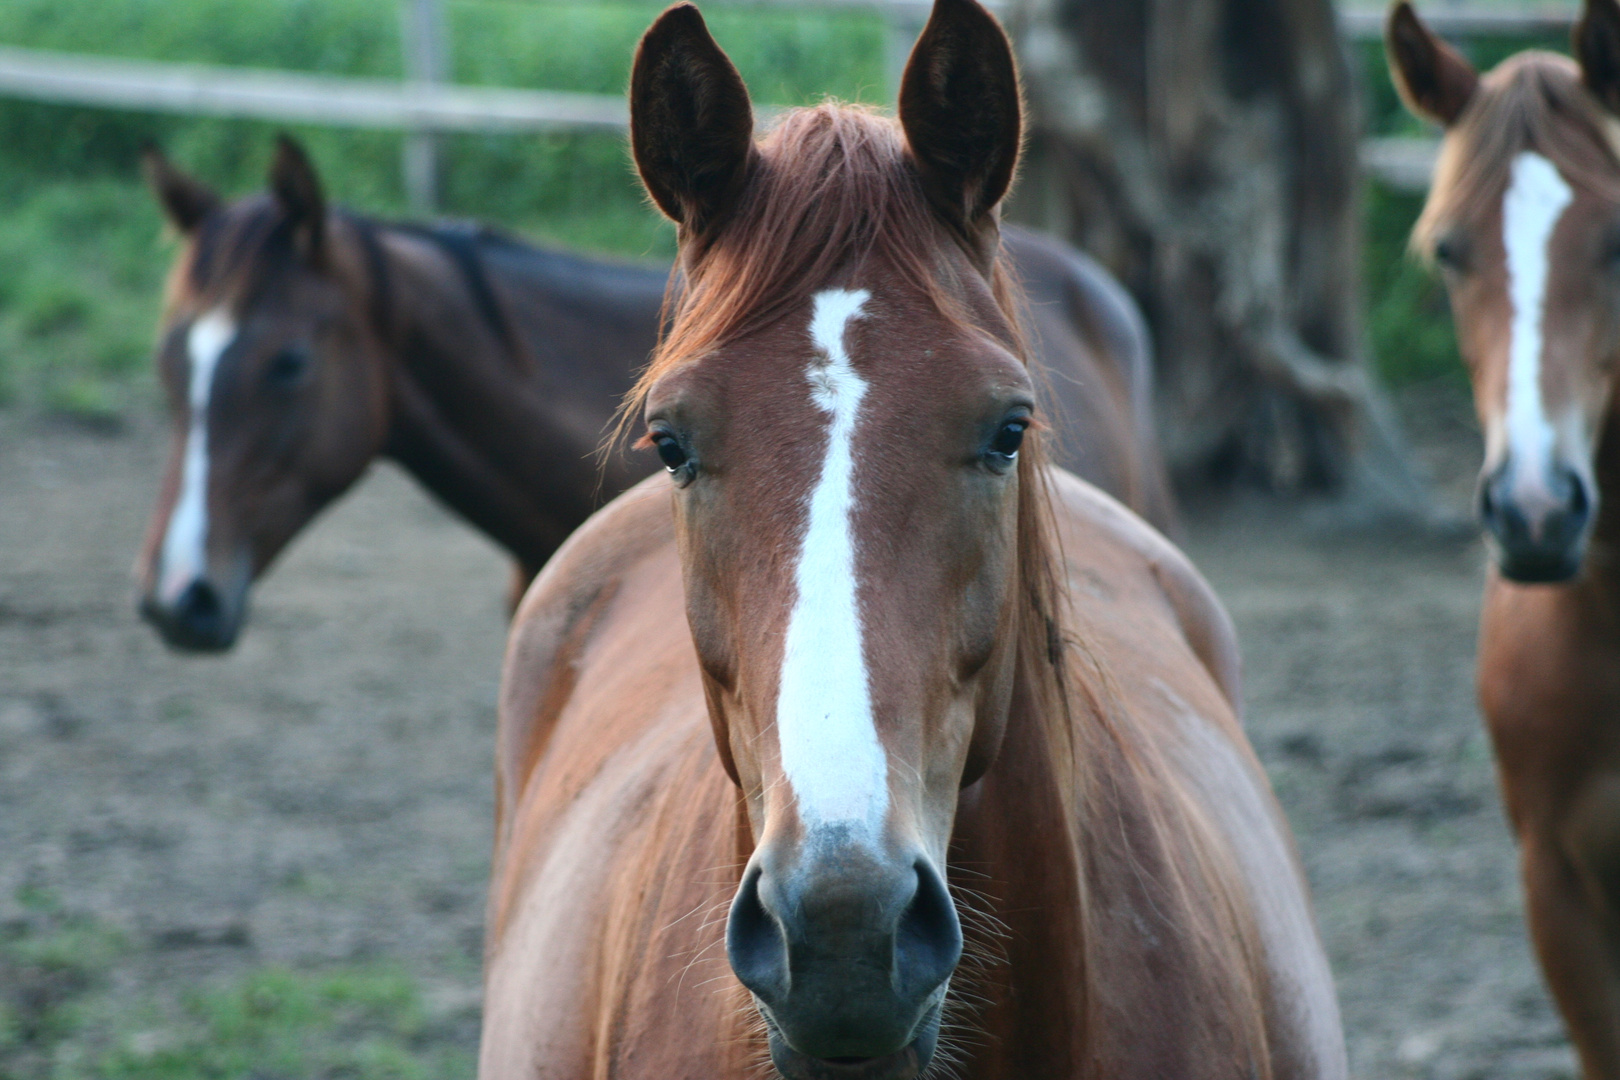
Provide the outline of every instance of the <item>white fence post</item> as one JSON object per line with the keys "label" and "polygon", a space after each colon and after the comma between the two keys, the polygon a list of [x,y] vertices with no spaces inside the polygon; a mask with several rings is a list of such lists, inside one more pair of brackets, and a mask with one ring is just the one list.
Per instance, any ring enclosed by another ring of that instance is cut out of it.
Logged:
{"label": "white fence post", "polygon": [[[414,88],[435,87],[445,82],[448,74],[448,36],[440,0],[402,0],[402,40],[407,78]],[[403,146],[403,174],[405,190],[412,210],[420,215],[434,212],[438,201],[438,140],[431,131],[420,128],[407,133]]]}

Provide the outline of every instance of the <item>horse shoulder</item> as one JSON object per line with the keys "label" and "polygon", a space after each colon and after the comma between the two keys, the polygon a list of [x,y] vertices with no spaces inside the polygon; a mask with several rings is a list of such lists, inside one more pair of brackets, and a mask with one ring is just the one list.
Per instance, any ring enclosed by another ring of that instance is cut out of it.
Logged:
{"label": "horse shoulder", "polygon": [[[631,490],[588,520],[545,566],[519,608],[509,640],[499,704],[497,830],[486,922],[486,1007],[480,1075],[533,1078],[590,1075],[616,1061],[703,1062],[727,1049],[691,1045],[688,1035],[719,1030],[733,1011],[719,927],[708,916],[729,898],[735,795],[715,752],[685,619],[679,566],[674,553],[668,478],[659,474]],[[652,1018],[603,1042],[604,1025],[621,1016]],[[682,994],[682,1022],[641,1000],[651,995],[666,1004]]]}
{"label": "horse shoulder", "polygon": [[[1146,816],[1169,831],[1159,837],[1162,855],[1207,891],[1231,890],[1233,923],[1219,930],[1221,938],[1254,940],[1263,972],[1252,983],[1265,998],[1266,1043],[1275,1077],[1342,1077],[1346,1071],[1332,979],[1318,937],[1302,869],[1287,823],[1240,725],[1239,657],[1233,625],[1207,583],[1172,544],[1104,493],[1072,477],[1055,472],[1053,485],[1062,542],[1081,633],[1109,678],[1122,738],[1146,752],[1139,760],[1161,780],[1144,786],[1137,797],[1152,804],[1169,788],[1181,793]],[[1243,951],[1207,961],[1217,967],[1250,964]]]}
{"label": "horse shoulder", "polygon": [[650,560],[670,557],[674,539],[667,478],[660,473],[639,484],[588,519],[550,559],[520,602],[508,637],[498,708],[497,763],[497,836],[504,836],[513,812],[546,748],[548,740],[575,687],[580,660],[632,569]]}
{"label": "horse shoulder", "polygon": [[[1223,605],[1189,559],[1171,542],[1116,499],[1088,483],[1060,470],[1054,470],[1054,493],[1064,516],[1064,552],[1096,562],[1106,550],[1112,575],[1133,574],[1167,610],[1176,629],[1219,690],[1235,717],[1241,714],[1241,661],[1234,627]],[[1080,567],[1082,578],[1105,571],[1103,567]]]}

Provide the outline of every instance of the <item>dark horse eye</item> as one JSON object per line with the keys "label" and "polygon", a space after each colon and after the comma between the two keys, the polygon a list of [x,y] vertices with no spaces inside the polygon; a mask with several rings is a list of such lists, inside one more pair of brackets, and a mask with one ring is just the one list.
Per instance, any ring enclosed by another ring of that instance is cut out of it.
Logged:
{"label": "dark horse eye", "polygon": [[687,465],[689,457],[675,436],[667,432],[656,432],[651,437],[660,459],[670,473],[675,474]]}
{"label": "dark horse eye", "polygon": [[1444,269],[1454,271],[1462,271],[1465,267],[1464,244],[1452,237],[1443,237],[1435,245],[1434,258],[1436,263]]}
{"label": "dark horse eye", "polygon": [[288,346],[273,355],[265,370],[265,380],[273,386],[284,388],[295,386],[302,380],[310,367],[311,357],[307,349],[297,346]]}
{"label": "dark horse eye", "polygon": [[988,449],[988,454],[993,463],[1008,464],[1015,460],[1020,449],[1030,422],[1026,419],[1017,419],[1004,422],[990,442]]}

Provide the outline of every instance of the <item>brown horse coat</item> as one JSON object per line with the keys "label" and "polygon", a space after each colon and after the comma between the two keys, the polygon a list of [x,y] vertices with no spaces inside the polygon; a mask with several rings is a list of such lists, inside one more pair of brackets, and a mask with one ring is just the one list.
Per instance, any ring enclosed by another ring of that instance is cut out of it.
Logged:
{"label": "brown horse coat", "polygon": [[1020,126],[1012,53],[994,20],[971,0],[939,0],[903,81],[899,123],[835,104],[793,112],[756,144],[746,89],[690,4],[671,7],[644,37],[631,84],[633,146],[651,195],[680,225],[688,287],[666,341],[633,396],[666,467],[592,517],[544,568],[517,613],[506,659],[497,746],[497,838],[489,906],[482,1075],[487,1080],[600,1077],[704,1080],[761,1075],[767,1059],[792,1080],[912,1080],[938,1060],[963,1078],[1341,1078],[1347,1072],[1334,994],[1287,827],[1238,723],[1238,662],[1230,623],[1205,584],[1172,545],[1110,496],[1039,459],[1044,430],[996,237],[995,208],[1010,181]]}
{"label": "brown horse coat", "polygon": [[[1230,622],[1206,584],[1180,553],[1108,496],[1064,473],[1053,473],[1074,637],[1087,642],[1091,663],[1075,658],[1072,676],[1107,701],[1107,713],[1085,709],[1069,736],[1092,757],[1100,779],[1080,822],[1063,821],[1073,776],[1053,771],[1036,717],[1014,718],[995,771],[962,792],[952,850],[954,879],[978,912],[982,969],[964,993],[983,1003],[962,1018],[963,1075],[1007,1077],[1320,1077],[1345,1075],[1336,1004],[1286,824],[1237,722],[1238,656]],[[593,517],[547,567],[520,607],[507,651],[497,748],[497,838],[489,909],[485,1023],[480,1075],[486,1079],[605,1076],[667,1080],[750,1076],[764,1055],[745,995],[726,963],[723,919],[751,844],[738,792],[719,762],[686,622],[666,476],[653,476]],[[1163,823],[1193,824],[1195,837],[1166,831]],[[1263,1020],[1240,1010],[1264,1001]]]}

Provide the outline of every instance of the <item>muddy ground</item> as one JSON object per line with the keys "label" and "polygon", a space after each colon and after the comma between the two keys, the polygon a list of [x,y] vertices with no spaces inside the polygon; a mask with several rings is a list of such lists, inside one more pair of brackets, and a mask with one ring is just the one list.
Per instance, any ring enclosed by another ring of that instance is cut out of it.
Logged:
{"label": "muddy ground", "polygon": [[[416,1036],[475,1045],[482,902],[491,828],[491,748],[507,566],[491,544],[447,516],[398,471],[384,465],[298,542],[259,591],[244,642],[225,659],[172,655],[133,616],[128,572],[155,488],[162,447],[158,421],[145,416],[114,435],[0,416],[0,931],[16,937],[45,922],[110,927],[120,943],[100,971],[79,975],[96,1005],[26,1062],[12,1039],[11,1072],[46,1075],[51,1061],[84,1060],[116,1040],[161,1046],[167,1003],[273,964],[301,971],[380,963],[413,978],[432,1023]],[[1473,703],[1471,666],[1483,554],[1474,539],[1342,533],[1319,515],[1243,500],[1190,514],[1187,547],[1229,606],[1244,642],[1249,728],[1298,833],[1339,984],[1355,1074],[1360,1078],[1571,1077],[1573,1063],[1524,941],[1514,852],[1496,801],[1490,755]],[[1444,395],[1406,402],[1448,499],[1461,506],[1474,450],[1456,402]]]}

